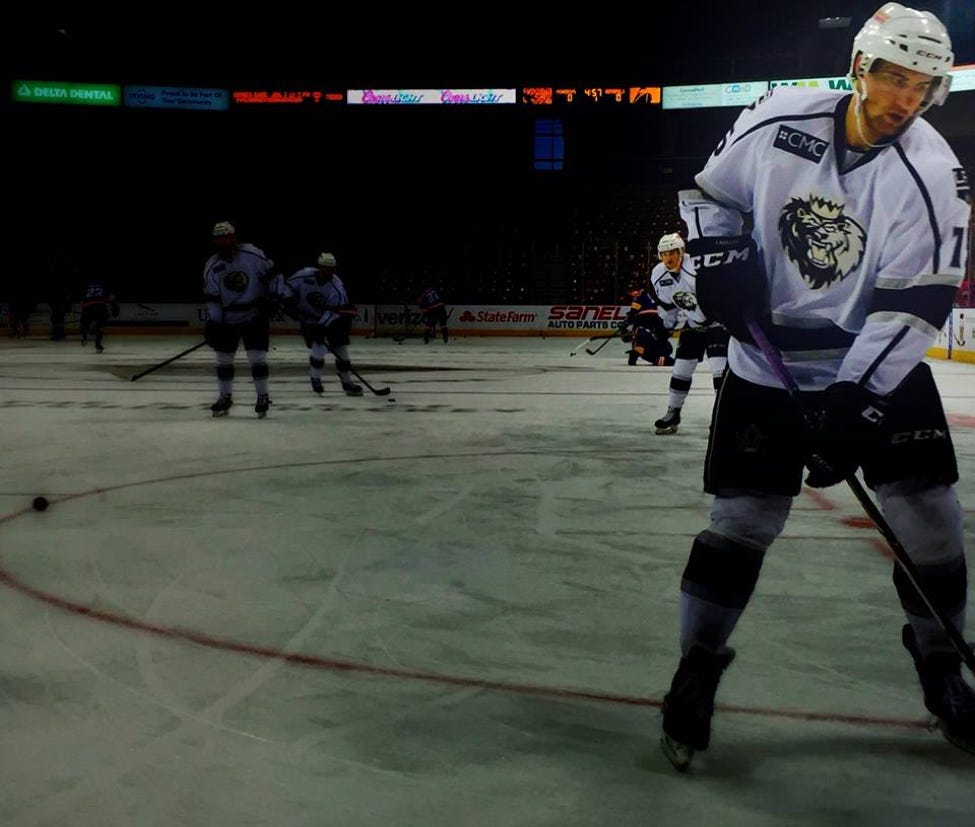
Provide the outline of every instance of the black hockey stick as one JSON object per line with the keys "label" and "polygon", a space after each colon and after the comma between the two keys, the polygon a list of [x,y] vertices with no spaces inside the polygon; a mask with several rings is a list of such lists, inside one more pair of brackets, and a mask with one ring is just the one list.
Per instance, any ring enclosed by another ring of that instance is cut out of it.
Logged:
{"label": "black hockey stick", "polygon": [[377,389],[361,376],[354,368],[350,366],[349,369],[352,374],[368,389],[374,394],[378,396],[388,396],[391,391],[391,387],[379,388]]}
{"label": "black hockey stick", "polygon": [[202,347],[208,343],[205,340],[150,368],[132,376],[130,381],[135,381],[144,376]]}
{"label": "black hockey stick", "polygon": [[[844,479],[870,519],[889,545],[897,561],[917,594],[937,621],[969,669],[975,674],[975,653],[955,626],[932,602],[920,586],[918,573],[908,554],[854,472]],[[755,342],[770,363],[779,380],[790,394],[795,404],[799,405],[799,388],[782,359],[780,352],[770,341],[757,321],[748,320],[748,328]]]}
{"label": "black hockey stick", "polygon": [[594,349],[586,348],[586,352],[590,355],[595,355],[614,338],[623,335],[625,329],[621,328],[607,336],[601,338],[604,340]]}

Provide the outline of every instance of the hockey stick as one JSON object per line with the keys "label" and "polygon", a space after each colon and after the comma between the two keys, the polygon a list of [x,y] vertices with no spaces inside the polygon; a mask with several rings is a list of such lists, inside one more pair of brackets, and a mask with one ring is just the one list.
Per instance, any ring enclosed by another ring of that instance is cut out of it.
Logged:
{"label": "hockey stick", "polygon": [[352,374],[368,389],[374,394],[378,396],[388,396],[391,391],[391,387],[379,388],[377,389],[361,376],[354,368],[350,366],[349,369]]}
{"label": "hockey stick", "polygon": [[602,337],[603,341],[594,349],[586,348],[586,352],[590,355],[595,355],[612,340],[612,339],[622,335],[624,331],[621,328],[606,337]]}
{"label": "hockey stick", "polygon": [[580,350],[594,340],[597,337],[589,337],[585,339],[570,352],[569,356],[571,357],[575,356],[578,352]]}
{"label": "hockey stick", "polygon": [[[844,479],[862,507],[891,548],[895,558],[917,594],[937,621],[969,669],[975,674],[975,653],[955,626],[932,602],[920,586],[918,573],[908,554],[854,472]],[[790,394],[794,402],[798,406],[800,389],[782,359],[780,352],[770,341],[757,321],[748,320],[748,328],[755,342],[769,362],[779,380]]]}
{"label": "hockey stick", "polygon": [[132,376],[130,381],[135,381],[144,376],[202,347],[208,343],[205,340],[150,368]]}

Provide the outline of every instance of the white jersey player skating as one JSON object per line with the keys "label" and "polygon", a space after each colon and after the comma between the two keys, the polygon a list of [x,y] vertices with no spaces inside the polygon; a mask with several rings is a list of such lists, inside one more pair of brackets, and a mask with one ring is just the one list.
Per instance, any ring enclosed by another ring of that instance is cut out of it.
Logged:
{"label": "white jersey player skating", "polygon": [[270,405],[267,354],[269,346],[269,292],[275,263],[259,248],[251,244],[238,242],[234,225],[224,221],[215,224],[212,233],[216,252],[207,259],[203,273],[203,297],[207,312],[205,338],[215,353],[219,397],[211,407],[213,416],[226,416],[233,404],[233,387],[235,375],[235,353],[243,341],[257,397],[254,409],[260,419],[265,417]]}
{"label": "white jersey player skating", "polygon": [[322,382],[325,354],[332,350],[343,390],[348,396],[361,396],[363,392],[361,385],[353,381],[349,354],[350,332],[357,310],[350,300],[344,284],[335,271],[337,263],[333,253],[326,252],[319,255],[315,266],[303,267],[286,279],[280,278],[275,282],[274,291],[282,303],[285,312],[300,322],[301,331],[309,352],[309,379],[313,392],[320,395],[325,391]]}
{"label": "white jersey player skating", "polygon": [[727,361],[728,332],[721,324],[706,315],[697,299],[696,273],[690,258],[686,255],[684,241],[677,232],[661,236],[657,244],[658,255],[661,260],[653,269],[650,276],[650,286],[657,298],[661,321],[668,330],[680,329],[677,350],[670,380],[666,414],[654,423],[655,434],[672,434],[677,432],[681,421],[681,410],[691,388],[693,372],[706,355],[711,369],[713,387],[717,391],[720,387]]}
{"label": "white jersey player skating", "polygon": [[[767,549],[782,532],[807,467],[806,484],[820,489],[845,481],[858,488],[857,470],[876,496],[897,557],[892,580],[906,620],[900,636],[914,663],[926,706],[950,742],[975,753],[975,692],[962,674],[962,663],[974,670],[975,658],[962,637],[966,621],[967,581],[962,508],[955,489],[959,471],[947,419],[925,355],[947,319],[966,266],[971,196],[964,171],[947,142],[919,115],[948,96],[953,55],[947,31],[935,16],[888,2],[866,22],[854,40],[851,57],[852,95],[779,86],[745,109],[679,201],[688,230],[687,251],[697,269],[697,297],[705,312],[724,323],[731,333],[728,367],[715,405],[704,468],[704,490],[714,496],[709,525],[695,537],[680,585],[680,661],[664,700],[662,748],[677,769],[686,769],[694,752],[709,747],[715,692],[735,653],[727,644],[754,591]],[[857,628],[837,644],[855,647]]]}

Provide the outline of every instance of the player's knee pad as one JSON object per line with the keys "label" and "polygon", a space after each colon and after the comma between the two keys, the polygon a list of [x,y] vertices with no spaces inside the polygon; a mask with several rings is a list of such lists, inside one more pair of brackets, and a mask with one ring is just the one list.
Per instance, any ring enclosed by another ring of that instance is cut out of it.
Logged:
{"label": "player's knee pad", "polygon": [[324,366],[325,362],[324,358],[311,355],[309,358],[309,365],[313,368],[321,370]]}
{"label": "player's knee pad", "polygon": [[712,505],[710,531],[727,539],[764,551],[781,533],[791,509],[792,497],[784,495],[742,494],[716,496]]}
{"label": "player's knee pad", "polygon": [[681,591],[704,601],[731,609],[741,610],[745,607],[757,583],[764,557],[764,549],[757,549],[705,530],[696,537],[682,576]]}
{"label": "player's knee pad", "polygon": [[216,368],[216,375],[219,380],[233,380],[235,375],[235,369],[233,365],[218,364]]}

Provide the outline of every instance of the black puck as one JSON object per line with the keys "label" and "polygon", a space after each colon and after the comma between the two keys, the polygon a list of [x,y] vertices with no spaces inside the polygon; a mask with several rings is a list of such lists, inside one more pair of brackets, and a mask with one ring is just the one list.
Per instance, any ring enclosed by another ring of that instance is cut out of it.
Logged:
{"label": "black puck", "polygon": [[49,505],[49,501],[44,496],[38,496],[33,499],[32,504],[33,508],[38,511],[45,511]]}

